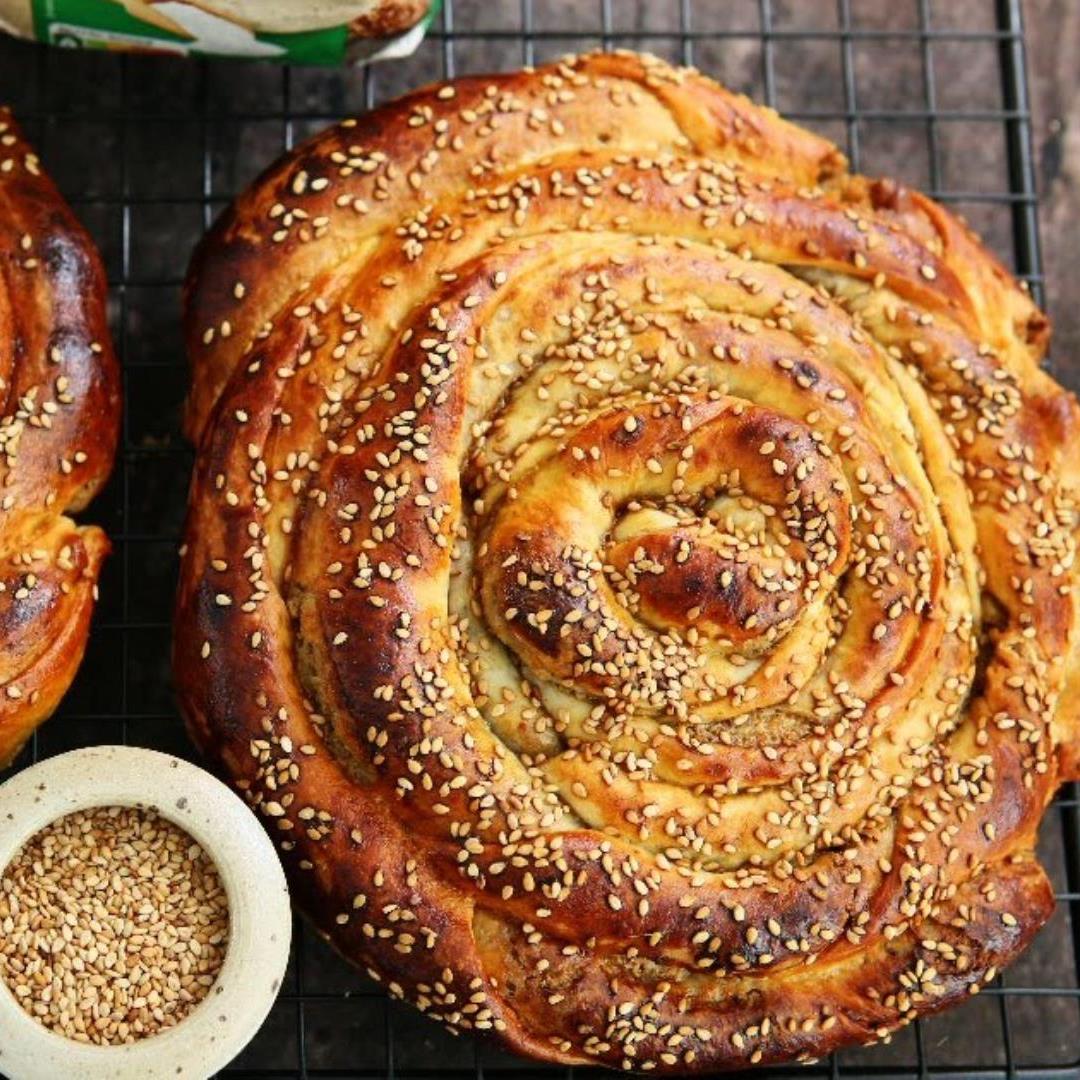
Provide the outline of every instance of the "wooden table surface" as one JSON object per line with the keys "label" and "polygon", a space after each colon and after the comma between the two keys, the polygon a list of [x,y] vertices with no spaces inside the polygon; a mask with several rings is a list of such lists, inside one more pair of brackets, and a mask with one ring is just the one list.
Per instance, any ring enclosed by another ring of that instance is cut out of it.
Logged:
{"label": "wooden table surface", "polygon": [[1075,0],[1029,0],[1025,8],[1030,83],[1040,203],[1040,222],[1047,282],[1047,305],[1054,323],[1053,349],[1056,367],[1075,389],[1080,390],[1080,4]]}
{"label": "wooden table surface", "polygon": [[[172,279],[182,273],[190,247],[201,230],[203,133],[198,110],[208,106],[210,180],[215,208],[281,151],[280,120],[233,120],[229,110],[273,111],[286,95],[292,112],[346,113],[363,106],[363,80],[356,72],[296,70],[283,96],[281,73],[267,65],[208,65],[209,91],[204,98],[197,65],[132,60],[126,102],[113,58],[50,54],[39,86],[42,56],[31,46],[0,40],[0,97],[34,120],[46,163],[100,242],[115,283],[124,272],[116,196],[123,187],[166,201],[139,207],[130,218],[131,275]],[[138,544],[119,539],[110,588],[103,589],[104,614],[81,678],[59,716],[41,730],[42,752],[52,753],[86,742],[131,740],[191,754],[175,717],[168,682],[168,634],[175,552],[188,468],[176,421],[187,378],[178,335],[176,287],[135,285],[113,307],[128,352],[130,420],[116,482],[93,511],[117,535],[127,526],[161,542]],[[1076,391],[1080,384],[1080,0],[1024,0],[1048,307],[1055,324],[1055,370]],[[382,996],[368,996],[360,978],[313,940],[298,963],[307,991],[325,998],[306,1006],[306,1054],[311,1068],[355,1067],[363,1053],[381,1062],[381,1038],[391,1039],[399,1068],[435,1061],[469,1075],[472,1044],[454,1040],[404,1006],[390,1006],[393,1025],[382,1034]],[[913,111],[913,118],[862,120],[849,131],[842,118],[812,124],[842,145],[855,133],[863,169],[930,187],[922,50],[917,37],[856,41],[852,49],[858,108],[890,113]],[[1008,192],[1003,123],[972,120],[964,114],[1002,109],[998,45],[987,42],[934,41],[931,50],[937,104],[954,118],[937,124],[941,188],[987,195]],[[1016,1062],[1071,1068],[1080,1056],[1080,1014],[1070,992],[1077,980],[1068,904],[1061,904],[1051,923],[1006,977],[1010,987],[1060,987],[1062,994],[1009,999]],[[760,100],[766,92],[757,0],[692,0],[696,29],[746,29],[746,35],[695,41],[694,60],[705,72]],[[784,112],[844,113],[843,67],[838,37],[782,37],[773,41],[776,103]],[[976,1064],[999,1075],[1005,1064],[997,997],[984,996],[923,1026],[929,1061],[964,1072]],[[496,40],[461,38],[454,47],[458,73],[513,68],[524,60],[518,0],[453,0],[457,29],[497,28],[509,35]],[[576,48],[599,47],[599,0],[535,0],[537,62]],[[611,0],[616,41],[679,59],[679,0]],[[291,1065],[298,1053],[294,1003],[282,1001],[240,1062],[256,1076]],[[440,75],[442,45],[432,38],[411,58],[375,74],[380,100]],[[920,0],[847,0],[857,27],[919,29]],[[774,27],[837,30],[839,0],[770,0]],[[994,30],[994,0],[926,0],[933,28]],[[984,199],[956,205],[1004,259],[1013,250],[1010,208]],[[862,1075],[868,1066],[910,1067],[917,1053],[910,1029],[888,1046],[844,1054],[845,1077]],[[1043,826],[1041,851],[1059,891],[1066,888],[1060,815],[1052,813]],[[325,123],[320,120],[294,125],[297,137]],[[655,37],[618,38],[618,31],[661,32]],[[128,722],[101,716],[140,713]],[[120,665],[118,626],[125,645]]]}

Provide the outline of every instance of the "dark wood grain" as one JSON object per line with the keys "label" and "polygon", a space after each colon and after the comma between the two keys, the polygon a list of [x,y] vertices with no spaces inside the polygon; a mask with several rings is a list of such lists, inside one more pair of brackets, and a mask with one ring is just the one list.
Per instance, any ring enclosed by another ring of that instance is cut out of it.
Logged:
{"label": "dark wood grain", "polygon": [[[281,74],[274,66],[130,59],[124,78],[116,57],[45,52],[0,36],[0,97],[25,118],[53,176],[99,243],[114,288],[110,313],[118,342],[124,338],[130,421],[115,481],[94,506],[91,517],[107,526],[118,546],[102,589],[101,613],[82,675],[39,741],[42,756],[92,742],[133,741],[193,756],[173,709],[167,671],[169,617],[175,569],[175,537],[189,474],[177,420],[186,384],[175,287],[168,284],[117,286],[129,282],[178,277],[203,226],[201,193],[202,107],[208,107],[213,211],[281,152],[285,125],[271,116],[284,105]],[[285,988],[314,995],[304,1008],[306,1032],[298,1033],[295,1000],[283,998],[240,1063],[257,1075],[298,1065],[300,1033],[311,1068],[381,1070],[389,1047],[399,1068],[471,1076],[475,1049],[399,1004],[385,1027],[382,994],[306,932]],[[1075,0],[1024,0],[1049,306],[1055,325],[1053,352],[1059,374],[1080,390],[1080,307],[1076,293],[1080,253],[1080,7]],[[1080,1029],[1069,905],[1061,902],[1053,919],[1006,977],[1009,987],[1061,987],[1060,996],[1009,996],[1015,1065],[1044,1065],[1070,1076],[1080,1055]],[[694,26],[701,31],[743,29],[747,36],[698,40],[692,58],[705,72],[762,101],[766,91],[757,0],[693,0]],[[1006,1065],[998,997],[981,997],[922,1026],[922,1039],[930,1067],[952,1066],[961,1076]],[[775,40],[776,103],[784,111],[843,110],[842,52],[836,39]],[[924,105],[919,41],[891,41],[853,47],[858,108],[918,110]],[[958,121],[938,126],[944,187],[1006,191],[1004,125]],[[1000,72],[994,44],[934,42],[932,53],[939,106],[955,111],[1000,108]],[[862,167],[927,187],[931,180],[924,121],[861,121],[857,130]],[[534,0],[535,28],[548,34],[532,51],[536,60],[600,44],[600,0]],[[294,111],[349,112],[364,108],[364,80],[352,71],[300,69],[293,71],[288,102]],[[672,32],[679,28],[678,0],[612,0],[614,40],[680,59],[674,36],[630,39],[626,31]],[[461,38],[454,47],[457,73],[512,69],[528,59],[520,38]],[[378,70],[374,95],[380,101],[441,75],[442,43],[429,39],[413,59]],[[912,1028],[887,1045],[842,1054],[843,1076],[865,1075],[870,1066],[910,1077],[918,1056]],[[517,0],[454,0],[456,27],[519,33],[522,20]],[[772,23],[780,29],[837,30],[838,0],[771,0]],[[919,0],[850,0],[857,27],[914,30],[919,27]],[[932,27],[994,28],[994,0],[928,0]],[[969,204],[961,207],[1001,257],[1010,259],[1012,238],[1009,208]],[[1060,818],[1047,816],[1039,853],[1059,892],[1067,889]],[[118,205],[86,202],[86,196],[117,200],[125,183],[133,195],[186,201],[138,207],[130,213],[127,261]],[[522,1064],[483,1048],[475,1052],[492,1075]],[[843,120],[819,120],[810,125],[845,146],[848,133]],[[297,139],[325,123],[300,119],[292,130]],[[155,540],[131,543],[127,531]]]}
{"label": "dark wood grain", "polygon": [[1047,281],[1047,305],[1055,327],[1053,350],[1055,368],[1074,389],[1080,389],[1080,307],[1076,285],[1080,277],[1080,80],[1080,6],[1073,0],[1030,0],[1026,11],[1028,57],[1040,196],[1040,216]]}

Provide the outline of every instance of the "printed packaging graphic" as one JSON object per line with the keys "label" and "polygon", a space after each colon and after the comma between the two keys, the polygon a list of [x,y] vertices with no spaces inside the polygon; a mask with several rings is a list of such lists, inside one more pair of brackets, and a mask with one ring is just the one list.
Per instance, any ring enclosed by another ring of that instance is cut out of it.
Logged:
{"label": "printed packaging graphic", "polygon": [[287,63],[329,65],[406,56],[416,49],[440,3],[426,0],[0,0],[0,29],[62,47],[116,51],[135,51],[187,56],[216,56],[271,60]]}

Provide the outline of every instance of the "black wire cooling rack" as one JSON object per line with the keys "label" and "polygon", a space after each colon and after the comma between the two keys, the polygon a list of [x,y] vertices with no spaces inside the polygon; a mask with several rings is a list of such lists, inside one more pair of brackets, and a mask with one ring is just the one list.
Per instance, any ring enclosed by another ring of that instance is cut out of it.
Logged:
{"label": "black wire cooling rack", "polygon": [[[556,0],[444,0],[440,18],[414,58],[361,72],[62,53],[4,39],[0,44],[0,90],[38,143],[43,159],[102,247],[111,280],[111,321],[125,373],[123,446],[111,484],[87,515],[104,524],[114,541],[84,669],[56,717],[41,729],[14,767],[78,746],[128,741],[191,756],[172,698],[168,666],[169,624],[177,546],[191,456],[177,429],[186,376],[179,335],[179,285],[192,244],[229,198],[275,156],[314,129],[439,76],[509,68],[588,48],[636,47],[697,66],[841,143],[857,168],[899,176],[956,206],[1040,297],[1042,284],[1020,0]],[[772,1072],[776,1077],[1080,1077],[1080,800],[1068,790],[1043,824],[1041,849],[1058,893],[1056,914],[1029,951],[1001,980],[960,1009],[904,1030],[886,1046],[842,1053],[811,1067]],[[404,1005],[394,1003],[335,956],[301,924],[284,991],[260,1034],[225,1075],[246,1078],[581,1077],[587,1070],[540,1068],[470,1039],[454,1039]]]}

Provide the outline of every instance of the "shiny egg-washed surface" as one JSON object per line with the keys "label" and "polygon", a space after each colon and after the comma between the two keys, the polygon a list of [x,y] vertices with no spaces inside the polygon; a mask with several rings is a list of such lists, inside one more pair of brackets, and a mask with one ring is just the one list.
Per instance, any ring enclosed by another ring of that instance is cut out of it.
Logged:
{"label": "shiny egg-washed surface", "polygon": [[64,513],[81,509],[105,482],[111,468],[119,429],[119,378],[106,323],[104,271],[93,243],[62,199],[7,110],[0,107],[0,766],[7,765],[38,724],[52,713],[74,677],[84,651],[102,561],[109,543],[100,528],[78,525]]}
{"label": "shiny egg-washed surface", "polygon": [[1032,851],[1040,818],[1057,785],[1075,775],[1077,402],[1040,370],[1049,328],[1028,297],[952,215],[898,184],[850,175],[836,148],[691,71],[631,53],[427,88],[314,138],[271,168],[220,220],[197,253],[188,283],[189,433],[199,442],[176,619],[175,667],[182,705],[195,739],[229,773],[280,843],[298,900],[340,951],[452,1029],[476,1028],[538,1058],[677,1072],[815,1057],[837,1046],[880,1039],[915,1017],[973,994],[1023,947],[1052,910],[1052,890]]}

